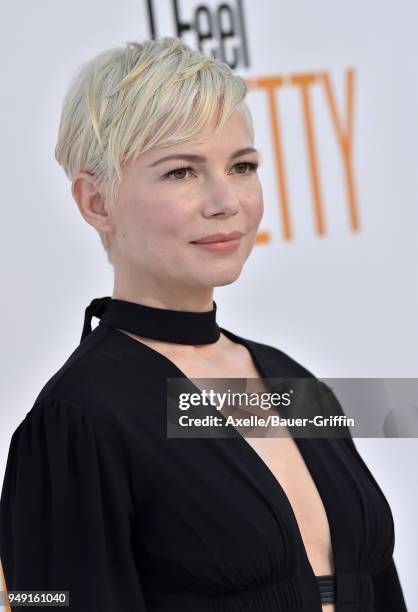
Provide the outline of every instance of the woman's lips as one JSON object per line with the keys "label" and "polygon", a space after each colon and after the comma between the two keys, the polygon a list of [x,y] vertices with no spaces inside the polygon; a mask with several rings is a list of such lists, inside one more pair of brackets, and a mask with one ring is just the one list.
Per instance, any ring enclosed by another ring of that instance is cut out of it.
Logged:
{"label": "woman's lips", "polygon": [[235,239],[216,242],[209,242],[205,243],[191,242],[196,246],[205,250],[213,252],[224,253],[234,252],[238,248],[240,244],[241,238],[237,238]]}

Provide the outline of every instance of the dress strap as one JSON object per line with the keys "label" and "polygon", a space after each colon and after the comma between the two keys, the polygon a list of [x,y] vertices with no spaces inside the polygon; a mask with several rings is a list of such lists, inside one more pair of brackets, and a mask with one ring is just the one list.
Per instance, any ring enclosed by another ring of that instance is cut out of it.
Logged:
{"label": "dress strap", "polygon": [[91,320],[94,315],[98,318],[101,318],[111,298],[110,296],[99,298],[94,298],[89,305],[85,310],[84,322],[80,344],[88,334],[92,332],[91,324]]}

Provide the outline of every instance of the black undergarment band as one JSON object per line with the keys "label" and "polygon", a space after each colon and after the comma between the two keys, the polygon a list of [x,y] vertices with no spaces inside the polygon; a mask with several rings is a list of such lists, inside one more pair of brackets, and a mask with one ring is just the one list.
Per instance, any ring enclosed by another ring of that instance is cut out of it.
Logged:
{"label": "black undergarment band", "polygon": [[323,575],[321,576],[316,576],[317,581],[320,593],[321,602],[325,603],[329,602],[334,603],[336,598],[335,587],[335,575]]}

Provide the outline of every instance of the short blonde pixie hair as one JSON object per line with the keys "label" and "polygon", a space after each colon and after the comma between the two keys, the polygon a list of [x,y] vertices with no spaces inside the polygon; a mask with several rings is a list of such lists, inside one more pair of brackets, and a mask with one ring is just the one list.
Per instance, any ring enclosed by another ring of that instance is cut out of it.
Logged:
{"label": "short blonde pixie hair", "polygon": [[[70,180],[80,172],[86,172],[93,175],[103,196],[112,202],[116,200],[121,178],[121,167],[125,162],[156,145],[173,145],[193,138],[216,116],[215,130],[222,127],[232,112],[242,103],[253,140],[254,132],[250,110],[243,101],[247,92],[247,85],[244,79],[234,74],[229,66],[220,60],[206,56],[188,46],[177,38],[166,36],[137,42],[126,42],[124,47],[114,47],[102,52],[80,66],[71,79],[64,96],[55,153],[55,157]],[[112,263],[106,233],[98,232],[109,262]]]}

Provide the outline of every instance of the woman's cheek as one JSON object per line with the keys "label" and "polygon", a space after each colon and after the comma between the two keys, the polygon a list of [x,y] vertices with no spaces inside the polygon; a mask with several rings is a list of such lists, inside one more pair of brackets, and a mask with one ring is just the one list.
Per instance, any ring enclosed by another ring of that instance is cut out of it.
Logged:
{"label": "woman's cheek", "polygon": [[262,198],[258,198],[251,204],[249,213],[253,222],[253,225],[258,226],[258,225],[261,221],[264,211],[264,207],[263,198],[261,197]]}

